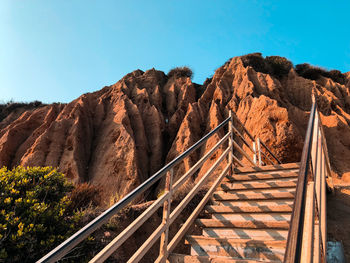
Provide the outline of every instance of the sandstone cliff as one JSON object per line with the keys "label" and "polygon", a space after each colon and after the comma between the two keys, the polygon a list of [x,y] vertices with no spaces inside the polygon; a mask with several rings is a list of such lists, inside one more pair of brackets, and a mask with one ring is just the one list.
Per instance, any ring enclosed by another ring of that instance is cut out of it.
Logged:
{"label": "sandstone cliff", "polygon": [[[249,131],[255,136],[259,136],[283,162],[299,162],[311,103],[311,92],[315,90],[329,148],[329,153],[333,172],[344,181],[350,181],[350,73],[344,74],[346,78],[342,84],[322,76],[315,80],[303,78],[292,68],[281,75],[267,73],[244,63],[242,57],[235,57],[216,70],[215,74],[202,85],[193,84],[189,77],[173,76],[169,77],[162,72],[152,69],[145,72],[137,70],[127,75],[115,84],[93,93],[87,93],[68,104],[54,104],[9,115],[0,122],[0,166],[56,166],[74,182],[89,182],[103,186],[105,197],[113,195],[122,196],[129,192],[170,160],[186,149],[228,116],[228,110],[233,110]],[[186,159],[183,165],[176,170],[177,177],[199,158],[215,143],[215,139],[210,139],[202,150]],[[212,159],[206,165],[216,160]]]}

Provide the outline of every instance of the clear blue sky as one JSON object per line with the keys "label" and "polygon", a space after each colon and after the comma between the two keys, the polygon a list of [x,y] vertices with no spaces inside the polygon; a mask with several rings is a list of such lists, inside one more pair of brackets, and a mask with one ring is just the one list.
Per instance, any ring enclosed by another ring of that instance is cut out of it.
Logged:
{"label": "clear blue sky", "polygon": [[146,70],[153,67],[166,72],[173,67],[186,65],[194,69],[194,82],[201,83],[229,58],[252,52],[261,52],[265,55],[278,55],[287,57],[295,64],[306,62],[330,69],[338,69],[344,72],[350,71],[350,24],[349,20],[350,0],[324,1],[288,1],[208,0],[188,1],[176,0],[103,1],[91,0],[0,0],[0,102],[12,99],[18,101],[69,102],[84,93],[98,90],[107,85],[113,84],[126,74],[136,69]]}

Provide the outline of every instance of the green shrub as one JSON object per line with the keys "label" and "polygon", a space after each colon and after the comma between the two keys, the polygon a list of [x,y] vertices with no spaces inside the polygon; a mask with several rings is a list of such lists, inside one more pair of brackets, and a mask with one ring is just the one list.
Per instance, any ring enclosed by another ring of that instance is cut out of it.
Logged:
{"label": "green shrub", "polygon": [[332,80],[341,84],[345,84],[346,78],[344,74],[343,74],[338,70],[334,70],[328,71],[322,68],[313,66],[309,64],[305,63],[301,64],[299,64],[295,66],[295,70],[298,74],[300,76],[308,79],[315,80],[319,79],[321,76],[329,78],[333,79]]}
{"label": "green shrub", "polygon": [[313,80],[317,80],[321,76],[325,74],[326,74],[326,70],[323,69],[318,67],[312,66],[311,65],[307,63],[302,63],[304,64],[299,64],[295,66],[295,70],[298,74],[299,75],[305,78]]}
{"label": "green shrub", "polygon": [[331,70],[326,73],[325,77],[331,78],[332,80],[341,84],[345,84],[346,80],[346,78],[344,74],[343,74],[338,70]]}
{"label": "green shrub", "polygon": [[287,59],[283,57],[277,56],[268,56],[265,58],[265,62],[269,65],[270,69],[270,73],[278,78],[280,78],[283,76],[288,74],[289,72],[293,67],[293,63]]}
{"label": "green shrub", "polygon": [[21,262],[33,262],[45,254],[72,234],[80,218],[80,213],[74,212],[67,213],[67,208],[70,203],[67,193],[70,193],[73,188],[72,184],[68,183],[64,175],[53,168],[49,167],[37,167],[29,168],[17,167],[12,170],[5,168],[0,169],[0,261]]}
{"label": "green shrub", "polygon": [[283,57],[277,56],[268,56],[264,58],[261,53],[251,53],[253,54],[248,54],[241,57],[243,64],[245,67],[250,66],[257,72],[265,73],[266,74],[270,74],[277,78],[280,78],[288,74],[290,70],[293,66],[292,62],[287,59]]}
{"label": "green shrub", "polygon": [[187,77],[192,78],[193,74],[192,70],[188,67],[184,66],[185,67],[176,67],[170,70],[167,75],[168,75],[169,78],[173,77],[178,78],[183,77]]}
{"label": "green shrub", "polygon": [[0,122],[4,119],[10,114],[14,111],[21,108],[25,110],[35,109],[41,107],[46,106],[40,101],[35,101],[27,103],[23,102],[15,102],[12,100],[11,100],[6,103],[2,104],[0,104]]}
{"label": "green shrub", "polygon": [[250,53],[252,54],[248,54],[241,57],[243,64],[245,67],[250,66],[257,72],[265,73],[266,74],[270,73],[270,70],[263,57],[261,53]]}

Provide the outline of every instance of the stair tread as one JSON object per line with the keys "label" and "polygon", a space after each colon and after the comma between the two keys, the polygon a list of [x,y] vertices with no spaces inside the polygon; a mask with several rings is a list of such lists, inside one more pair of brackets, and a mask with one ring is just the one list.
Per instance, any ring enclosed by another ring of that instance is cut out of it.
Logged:
{"label": "stair tread", "polygon": [[224,256],[233,258],[238,259],[260,260],[264,259],[283,260],[286,245],[286,241],[266,240],[248,240],[225,238],[210,237],[196,236],[187,236],[185,239],[187,243],[191,245],[191,255],[206,256]]}
{"label": "stair tread", "polygon": [[247,193],[235,193],[219,192],[215,192],[213,196],[214,201],[215,200],[262,200],[266,199],[270,200],[279,199],[289,199],[294,198],[295,190],[294,191],[274,192],[271,193],[267,192],[259,192],[253,193],[255,192]]}
{"label": "stair tread", "polygon": [[294,172],[287,171],[289,172],[280,172],[272,173],[268,172],[258,173],[238,174],[232,174],[231,176],[227,175],[223,181],[224,182],[228,181],[229,182],[239,182],[241,183],[247,181],[254,181],[261,180],[259,181],[266,180],[277,180],[285,178],[297,178],[298,174],[296,171]]}
{"label": "stair tread", "polygon": [[236,194],[259,193],[266,193],[264,194],[271,193],[290,192],[295,192],[296,188],[297,187],[294,186],[290,187],[282,187],[274,188],[256,189],[239,189],[227,191],[228,190],[223,190],[219,189],[214,192],[216,194],[228,193],[232,194]]}
{"label": "stair tread", "polygon": [[214,243],[221,244],[225,242],[233,244],[245,244],[251,246],[259,246],[263,245],[266,246],[281,247],[285,247],[286,245],[286,240],[267,240],[245,239],[234,238],[220,237],[213,237],[197,235],[189,235],[185,237],[185,241],[188,245],[192,242],[196,242],[197,244],[206,243]]}
{"label": "stair tread", "polygon": [[227,191],[239,190],[258,189],[270,189],[281,188],[296,187],[297,180],[295,179],[293,180],[284,181],[270,180],[266,181],[268,182],[254,181],[242,182],[238,183],[238,182],[231,183],[225,182],[227,183],[222,183],[218,189],[220,190]]}
{"label": "stair tread", "polygon": [[235,173],[248,173],[257,172],[271,171],[286,170],[297,169],[300,167],[300,163],[289,163],[285,164],[272,165],[257,167],[259,166],[253,167],[235,167],[234,170]]}
{"label": "stair tread", "polygon": [[291,213],[231,213],[229,214],[212,214],[212,219],[225,220],[236,220],[247,221],[251,220],[262,221],[290,221],[291,215]]}
{"label": "stair tread", "polygon": [[216,205],[205,206],[206,211],[213,214],[214,213],[250,213],[271,212],[292,212],[292,205],[282,204],[284,205],[272,205],[252,206],[248,205],[240,206],[234,206]]}
{"label": "stair tread", "polygon": [[273,221],[265,220],[267,221],[257,220],[247,220],[249,221],[241,220],[228,220],[222,219],[224,220],[214,219],[197,219],[196,222],[199,225],[203,227],[208,227],[229,228],[244,228],[265,229],[273,228],[276,229],[288,229],[289,227],[289,221]]}
{"label": "stair tread", "polygon": [[287,240],[288,232],[288,230],[265,229],[255,229],[235,228],[203,228],[203,232],[202,235],[204,236],[217,237],[224,237],[235,238],[246,239],[275,240]]}
{"label": "stair tread", "polygon": [[[238,259],[234,259],[230,257],[218,257],[202,256],[186,255],[174,253],[169,254],[169,262],[172,263],[256,263],[265,262],[267,261],[254,260]],[[281,262],[279,261],[268,261],[271,262]]]}
{"label": "stair tread", "polygon": [[238,206],[250,206],[254,207],[259,206],[278,205],[293,205],[294,200],[294,196],[293,198],[285,199],[275,199],[255,200],[216,200],[212,199],[213,206],[214,205],[227,206],[231,207]]}

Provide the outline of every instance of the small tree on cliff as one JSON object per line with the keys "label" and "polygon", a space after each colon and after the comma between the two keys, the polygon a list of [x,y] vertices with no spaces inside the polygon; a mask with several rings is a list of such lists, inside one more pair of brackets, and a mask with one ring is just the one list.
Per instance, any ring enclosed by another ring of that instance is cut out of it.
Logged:
{"label": "small tree on cliff", "polygon": [[168,75],[169,78],[173,77],[177,78],[184,77],[188,77],[192,79],[193,73],[193,72],[189,67],[183,66],[185,67],[176,67],[170,70],[167,75]]}

